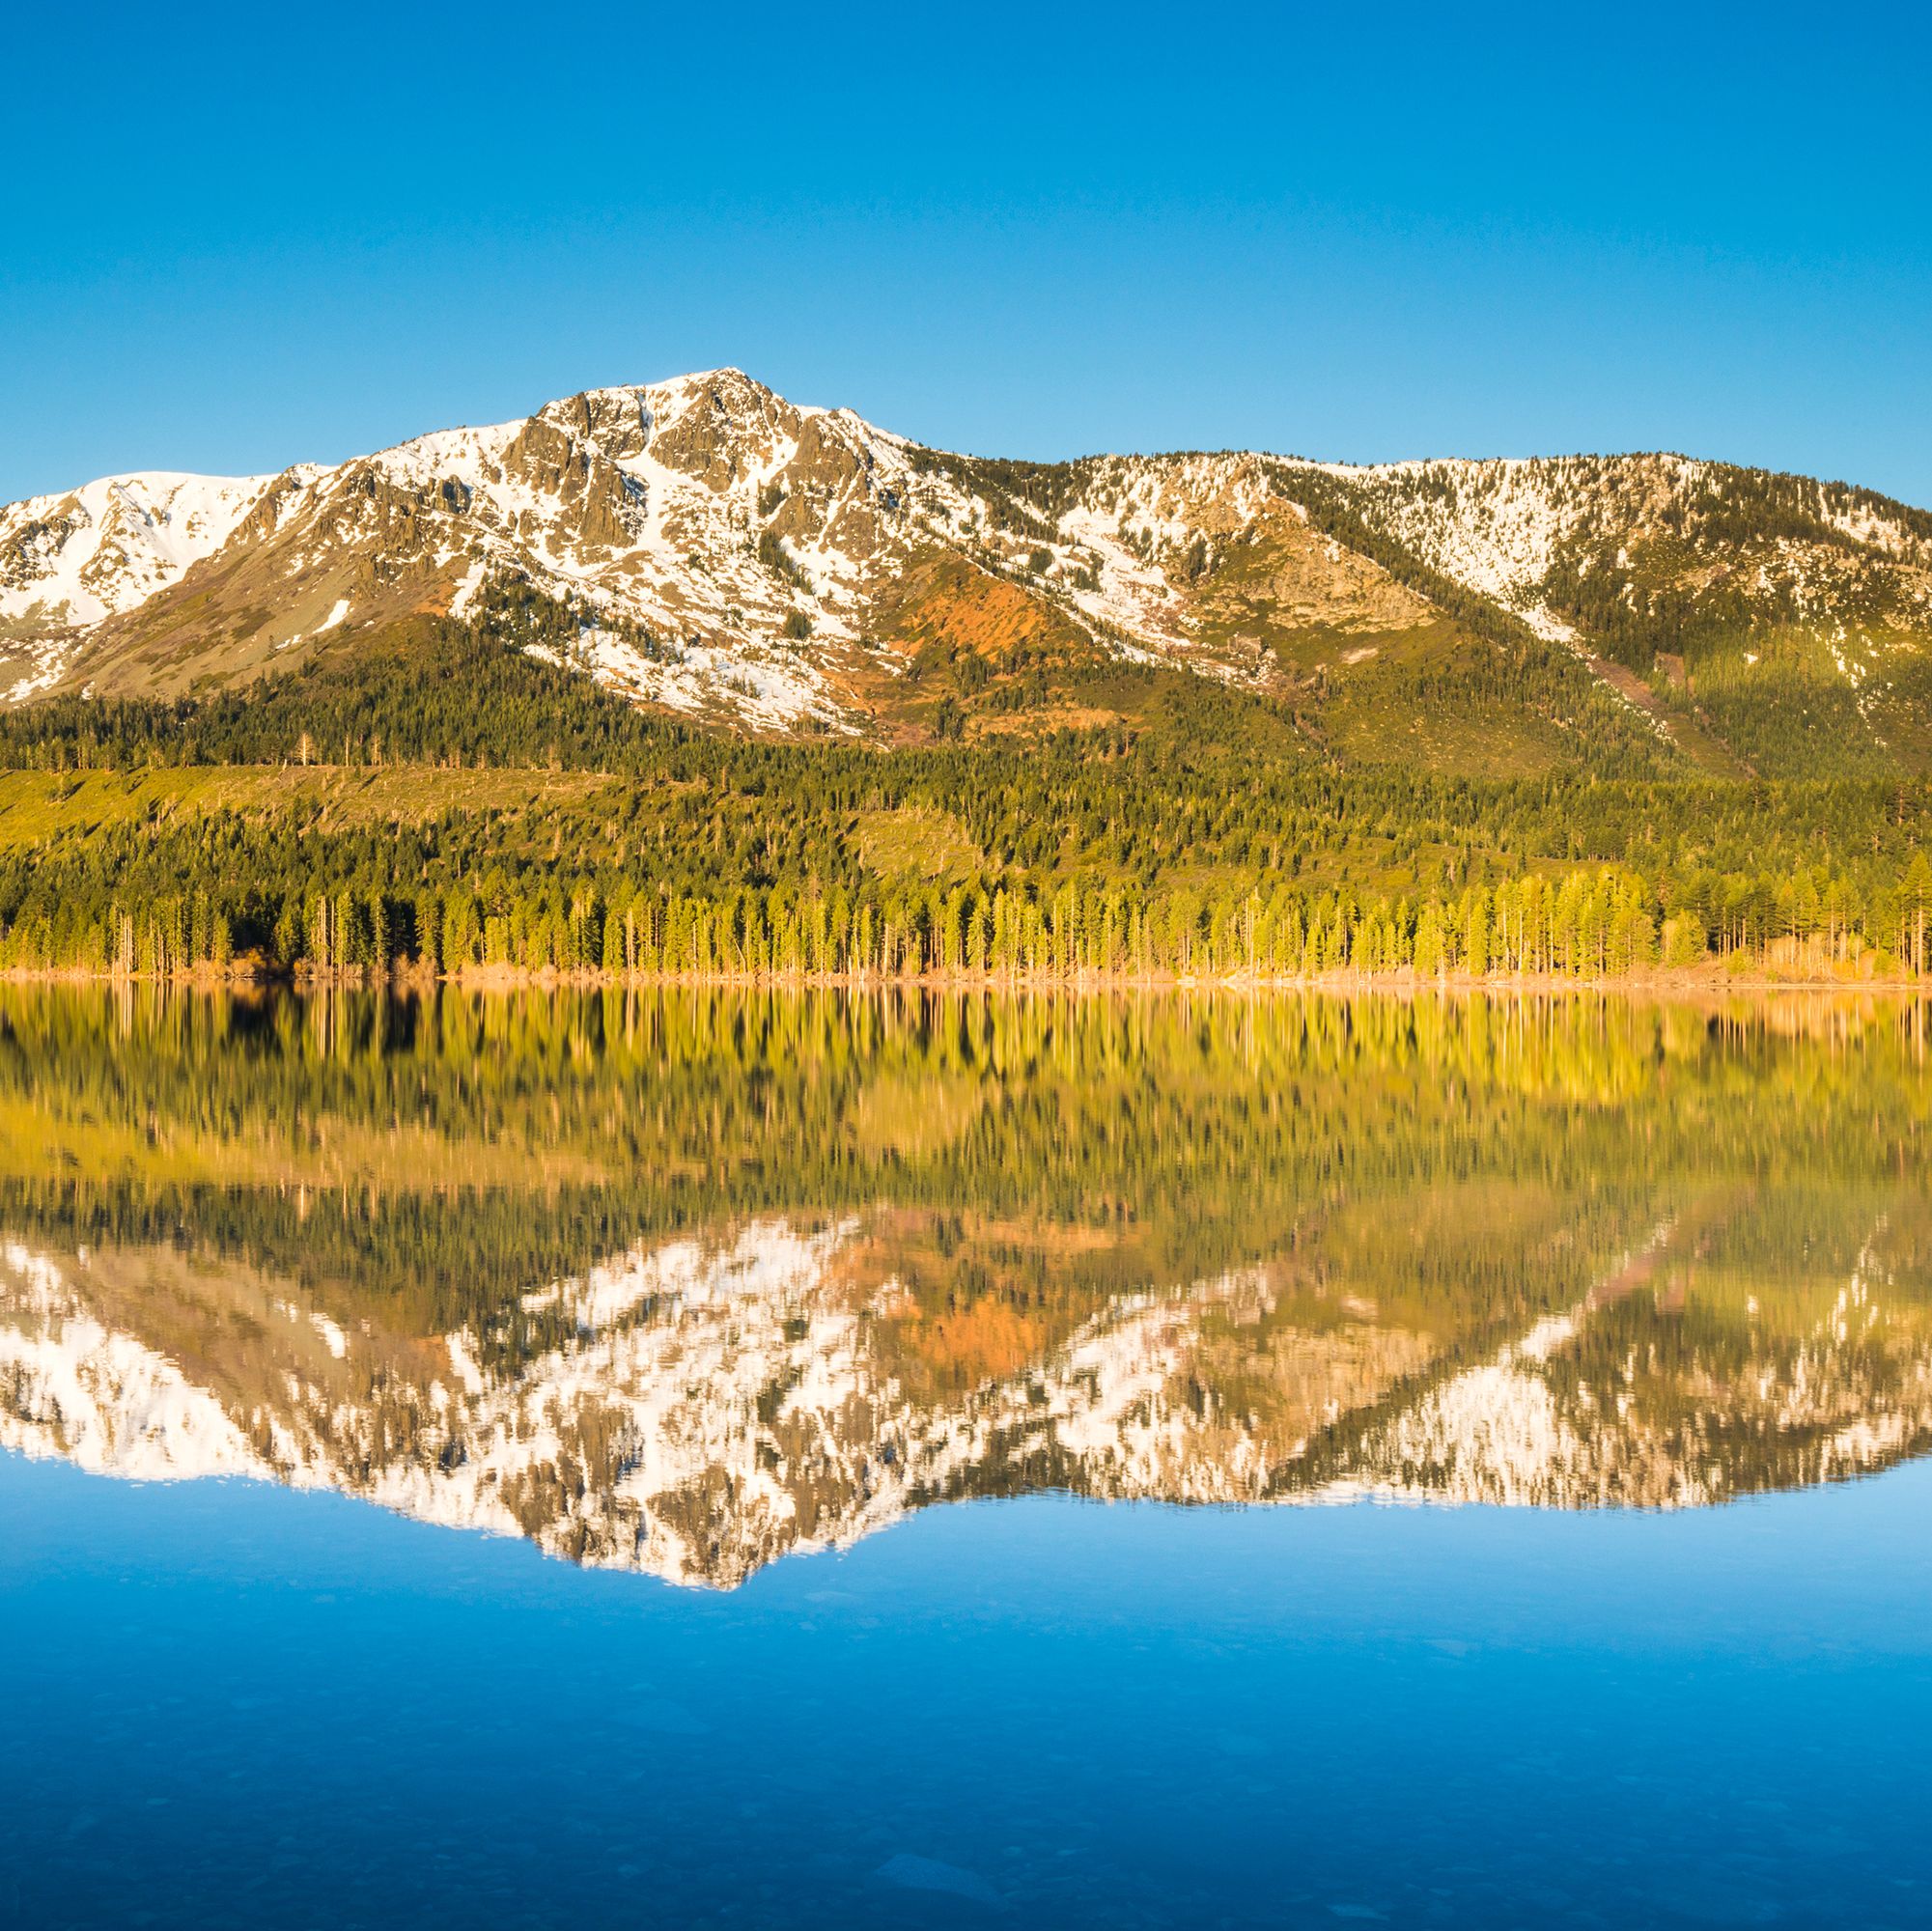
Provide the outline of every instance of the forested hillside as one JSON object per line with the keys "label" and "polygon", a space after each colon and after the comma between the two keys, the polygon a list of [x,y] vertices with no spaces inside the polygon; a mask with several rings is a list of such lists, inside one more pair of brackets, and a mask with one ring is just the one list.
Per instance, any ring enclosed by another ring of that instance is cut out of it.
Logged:
{"label": "forested hillside", "polygon": [[465,623],[427,619],[242,690],[169,700],[50,697],[0,716],[0,966],[143,973],[251,970],[986,977],[1064,980],[1384,973],[1612,976],[1663,966],[1854,979],[1922,974],[1932,896],[1932,797],[1920,781],[1861,777],[1804,782],[1610,775],[1578,764],[1536,776],[1461,777],[1395,764],[1355,769],[1310,745],[1288,700],[1145,663],[1107,668],[1121,704],[1106,721],[898,748],[756,739],[644,710],[528,648],[570,628],[568,607],[529,597],[494,600]]}

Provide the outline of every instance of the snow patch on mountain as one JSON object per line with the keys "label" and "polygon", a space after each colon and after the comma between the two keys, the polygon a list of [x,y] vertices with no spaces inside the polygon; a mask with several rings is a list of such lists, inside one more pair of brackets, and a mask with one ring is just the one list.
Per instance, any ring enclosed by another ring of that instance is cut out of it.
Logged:
{"label": "snow patch on mountain", "polygon": [[40,610],[78,630],[134,606],[181,577],[194,563],[221,548],[271,481],[266,477],[227,478],[151,472],[103,478],[66,494],[36,497],[0,509],[0,618],[21,618]]}
{"label": "snow patch on mountain", "polygon": [[[1355,470],[1348,479],[1375,505],[1386,526],[1424,562],[1460,584],[1526,617],[1550,622],[1537,595],[1554,562],[1559,546],[1572,534],[1585,513],[1582,497],[1567,502],[1546,487],[1538,465],[1515,462],[1451,462],[1391,466]],[[1418,478],[1438,485],[1440,490],[1390,488]]]}

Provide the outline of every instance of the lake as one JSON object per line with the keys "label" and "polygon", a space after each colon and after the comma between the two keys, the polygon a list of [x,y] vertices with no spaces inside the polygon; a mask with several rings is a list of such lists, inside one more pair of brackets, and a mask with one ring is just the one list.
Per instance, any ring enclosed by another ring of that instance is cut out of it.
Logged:
{"label": "lake", "polygon": [[1932,1078],[1924,1007],[1895,1001],[1146,997],[1082,1000],[669,990],[495,996],[0,986],[0,1638],[13,1662],[0,1775],[0,1918],[41,1925],[1898,1925],[1932,1919],[1924,1738],[1932,1731]]}

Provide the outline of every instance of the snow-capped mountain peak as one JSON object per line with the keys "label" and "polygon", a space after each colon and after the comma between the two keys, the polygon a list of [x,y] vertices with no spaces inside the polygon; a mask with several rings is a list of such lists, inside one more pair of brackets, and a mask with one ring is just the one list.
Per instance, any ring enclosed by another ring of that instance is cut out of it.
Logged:
{"label": "snow-capped mountain peak", "polygon": [[1665,456],[1334,465],[1247,451],[1013,464],[908,442],[845,407],[799,406],[729,366],[648,383],[585,389],[507,423],[435,431],[333,466],[299,465],[273,477],[119,476],[0,509],[0,694],[17,701],[61,687],[133,694],[238,683],[427,616],[464,616],[489,584],[525,585],[577,613],[576,641],[550,654],[639,701],[774,730],[864,728],[871,694],[931,647],[965,656],[1052,648],[1171,665],[1290,697],[1419,651],[1445,620],[1467,627],[1473,609],[1561,645],[1668,737],[1672,726],[1640,686],[1701,601],[1735,625],[1825,624],[1838,669],[1867,704],[1886,688],[1882,658],[1932,639],[1932,518],[1858,490]]}

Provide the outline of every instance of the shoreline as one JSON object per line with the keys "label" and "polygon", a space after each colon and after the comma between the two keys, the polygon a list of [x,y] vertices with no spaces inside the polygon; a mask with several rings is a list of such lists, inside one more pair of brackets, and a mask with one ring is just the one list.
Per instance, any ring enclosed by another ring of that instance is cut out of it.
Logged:
{"label": "shoreline", "polygon": [[695,973],[486,966],[447,972],[423,967],[383,972],[369,968],[288,969],[252,964],[222,971],[202,967],[176,973],[132,973],[87,967],[0,967],[0,985],[174,986],[206,991],[453,990],[481,993],[638,990],[824,991],[1093,996],[1142,993],[1415,995],[1437,993],[1565,997],[1599,995],[1703,998],[1733,993],[1773,993],[1821,996],[1870,995],[1932,998],[1932,976],[1793,977],[1763,969],[1734,970],[1713,964],[1597,977],[1554,974],[1418,975],[1412,970],[1308,974],[1128,974],[796,972]]}

